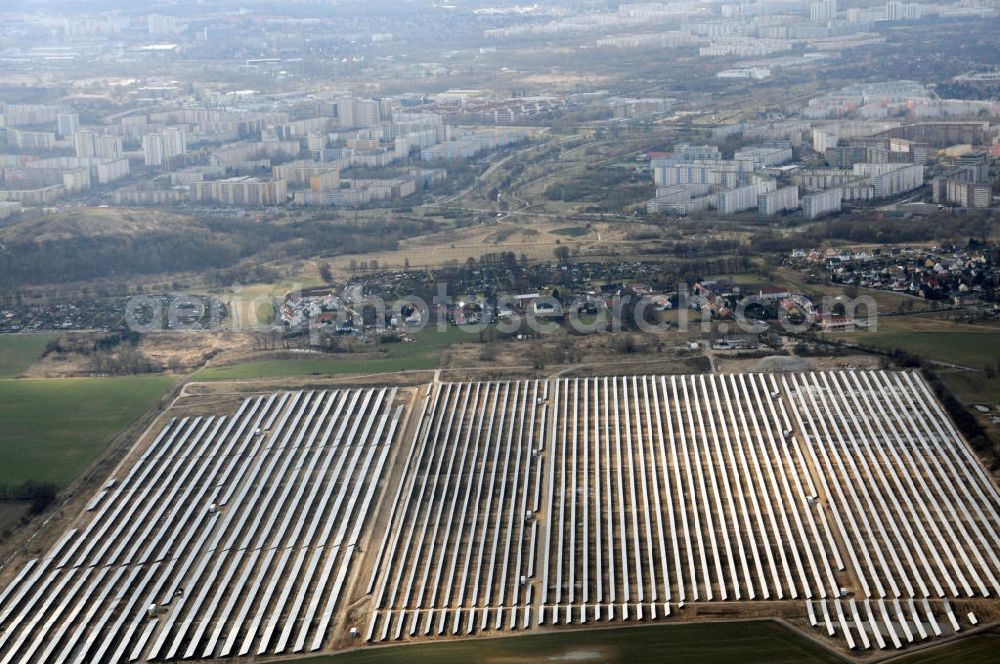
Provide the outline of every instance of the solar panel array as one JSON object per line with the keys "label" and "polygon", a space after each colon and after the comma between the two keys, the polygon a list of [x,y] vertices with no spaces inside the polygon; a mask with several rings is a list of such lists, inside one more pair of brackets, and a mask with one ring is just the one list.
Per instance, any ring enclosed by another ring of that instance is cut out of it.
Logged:
{"label": "solar panel array", "polygon": [[245,399],[233,417],[188,417],[171,420],[122,479],[110,483],[94,497],[76,527],[68,531],[43,558],[30,561],[0,593],[0,663],[54,662],[59,664],[252,655],[319,650],[326,644],[364,525],[388,459],[403,407],[396,404],[395,388],[283,393]]}
{"label": "solar panel array", "polygon": [[[782,376],[782,388],[788,391],[796,423],[803,436],[829,512],[829,529],[840,544],[853,582],[850,589],[864,601],[862,614],[842,610],[838,602],[831,618],[824,604],[822,621],[828,633],[841,635],[851,647],[900,647],[909,642],[959,631],[961,621],[946,598],[996,597],[1000,592],[1000,493],[982,464],[976,459],[918,374],[906,372],[824,372]],[[977,620],[971,612],[961,617],[974,626]]]}
{"label": "solar panel array", "polygon": [[400,479],[390,487],[360,571],[359,546],[406,410],[393,388],[282,393],[246,399],[232,417],[188,417],[171,420],[132,466],[93,497],[82,516],[41,559],[28,561],[0,593],[0,664],[39,662],[76,663],[233,657],[316,651],[355,623],[341,607],[349,604],[364,616],[364,638],[380,641],[528,629],[543,625],[659,619],[711,603],[787,600],[804,609],[802,619],[852,648],[893,648],[958,631],[978,620],[961,602],[1000,595],[1000,494],[918,374],[903,372],[836,372],[612,377],[434,384],[417,392],[409,438],[394,459]]}
{"label": "solar panel array", "polygon": [[[525,607],[531,602],[531,589],[521,578],[532,574],[539,524],[531,517],[539,508],[541,486],[535,446],[544,436],[546,382],[529,381],[445,384],[436,389],[425,409],[406,463],[405,481],[400,486],[368,586],[379,608],[368,630],[369,640],[428,634],[466,634],[477,630],[513,627],[520,616],[515,609],[505,613],[502,607]],[[519,618],[527,621],[526,611]]]}
{"label": "solar panel array", "polygon": [[837,582],[822,550],[825,545],[807,501],[810,490],[800,451],[785,443],[782,433],[785,428],[773,387],[762,376],[724,376],[637,377],[567,381],[555,387],[557,400],[550,470],[552,517],[547,522],[539,622],[578,622],[607,619],[650,618],[671,614],[671,603],[736,599],[791,599],[835,594]]}
{"label": "solar panel array", "polygon": [[[544,382],[446,384],[432,394],[408,460],[405,478],[369,584],[373,610],[367,638],[376,640],[528,628],[536,625],[658,619],[683,609],[685,603],[760,600],[806,600],[817,621],[853,646],[890,647],[940,634],[927,619],[953,613],[943,598],[995,597],[1000,591],[1000,494],[917,374],[894,372],[819,372],[782,375],[753,374],[566,379]],[[908,600],[925,612],[915,619]]]}

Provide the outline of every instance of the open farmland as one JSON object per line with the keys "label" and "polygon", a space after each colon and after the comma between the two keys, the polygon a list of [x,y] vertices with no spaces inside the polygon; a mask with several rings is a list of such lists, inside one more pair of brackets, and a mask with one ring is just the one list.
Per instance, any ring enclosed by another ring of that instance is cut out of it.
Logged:
{"label": "open farmland", "polygon": [[38,335],[0,335],[0,379],[12,378],[23,372],[43,354],[47,343],[54,337],[50,335],[36,334]]}
{"label": "open farmland", "polygon": [[115,436],[126,429],[157,402],[173,385],[173,379],[162,376],[133,376],[135,377],[75,378],[53,380],[36,380],[32,379],[0,380],[0,423],[4,424],[0,438],[0,485],[12,486],[31,480],[38,482],[51,482],[61,487],[68,485],[102,454]]}
{"label": "open farmland", "polygon": [[312,353],[293,358],[259,360],[207,367],[199,371],[196,376],[198,380],[210,381],[223,380],[246,380],[257,378],[327,374],[368,374],[435,369],[440,367],[442,352],[451,345],[475,341],[477,337],[457,326],[448,326],[444,331],[426,330],[416,335],[415,340],[409,343],[387,344],[388,349],[383,352],[369,353],[365,355]]}
{"label": "open farmland", "polygon": [[[47,554],[6,568],[0,591],[0,664],[39,662],[124,662],[306,653],[374,642],[419,641],[661,621],[781,618],[840,651],[880,651],[927,643],[1000,619],[1000,493],[916,372],[830,371],[805,373],[636,376],[474,382],[254,395],[223,412],[173,417],[110,480]],[[613,641],[594,648],[611,660],[619,650]],[[569,641],[552,642],[558,656]]]}
{"label": "open farmland", "polygon": [[[737,621],[709,623],[663,623],[603,629],[578,629],[501,638],[449,641],[355,650],[339,654],[292,660],[291,664],[439,664],[494,664],[498,662],[526,662],[530,661],[647,664],[663,664],[665,652],[669,651],[671,664],[701,664],[708,661],[719,664],[843,664],[843,658],[806,639],[791,629],[773,621]],[[971,659],[967,662],[993,661]]]}

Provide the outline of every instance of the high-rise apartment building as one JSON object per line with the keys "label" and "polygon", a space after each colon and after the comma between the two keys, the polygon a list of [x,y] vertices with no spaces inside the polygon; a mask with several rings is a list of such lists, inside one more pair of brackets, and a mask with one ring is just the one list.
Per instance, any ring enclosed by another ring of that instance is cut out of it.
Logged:
{"label": "high-rise apartment building", "polygon": [[164,164],[164,151],[163,138],[161,134],[149,134],[142,137],[142,145],[145,165],[150,166],[160,166]]}
{"label": "high-rise apartment building", "polygon": [[97,133],[91,130],[81,129],[76,132],[74,137],[75,153],[78,158],[91,158],[97,156],[96,144],[97,142]]}
{"label": "high-rise apartment building", "polygon": [[155,14],[150,14],[147,18],[147,23],[148,33],[152,36],[167,36],[176,34],[180,31],[178,17]]}
{"label": "high-rise apartment building", "polygon": [[66,139],[72,137],[79,129],[79,117],[78,113],[72,112],[62,112],[57,115],[57,131],[60,138]]}
{"label": "high-rise apartment building", "polygon": [[760,214],[767,216],[773,215],[782,211],[796,209],[799,205],[798,187],[794,186],[788,186],[758,196],[758,210]]}
{"label": "high-rise apartment building", "polygon": [[283,180],[265,180],[249,177],[237,177],[218,181],[196,182],[192,184],[192,199],[201,202],[212,202],[237,206],[241,205],[252,206],[277,205],[287,201],[287,182]]}
{"label": "high-rise apartment building", "polygon": [[801,199],[803,214],[806,219],[815,219],[826,214],[837,212],[841,210],[843,195],[843,190],[838,187],[817,193],[805,196]]}
{"label": "high-rise apartment building", "polygon": [[142,142],[144,157],[144,163],[148,166],[160,166],[165,164],[172,158],[186,153],[186,132],[179,128],[168,128],[158,133],[143,136]]}
{"label": "high-rise apartment building", "polygon": [[103,159],[114,160],[122,159],[123,153],[123,145],[121,137],[113,135],[102,135],[97,138],[96,148],[97,156]]}
{"label": "high-rise apartment building", "polygon": [[187,150],[186,137],[186,130],[179,128],[172,127],[162,130],[164,155],[168,158],[185,154]]}
{"label": "high-rise apartment building", "polygon": [[815,2],[810,5],[810,20],[814,22],[828,22],[836,19],[837,9],[837,4],[836,0],[820,0],[819,2]]}

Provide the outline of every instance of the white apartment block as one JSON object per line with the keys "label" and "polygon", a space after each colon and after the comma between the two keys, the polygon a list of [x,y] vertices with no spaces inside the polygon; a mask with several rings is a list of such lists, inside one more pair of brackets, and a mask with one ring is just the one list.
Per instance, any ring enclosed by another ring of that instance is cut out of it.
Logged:
{"label": "white apartment block", "polygon": [[875,190],[870,180],[853,180],[855,181],[845,183],[841,188],[843,193],[843,201],[849,201],[862,200],[866,201],[875,199]]}
{"label": "white apartment block", "polygon": [[945,184],[945,202],[967,208],[973,208],[982,209],[990,207],[992,200],[992,189],[989,183],[966,182],[954,179],[948,179]]}
{"label": "white apartment block", "polygon": [[783,148],[775,147],[748,147],[737,151],[734,155],[734,160],[741,161],[749,161],[761,167],[766,167],[777,166],[791,161],[793,157],[793,153],[790,147]]}
{"label": "white apartment block", "polygon": [[699,48],[699,55],[703,57],[725,56],[754,57],[764,56],[792,49],[793,42],[781,39],[758,39],[743,37],[732,37],[718,40],[707,46]]}
{"label": "white apartment block", "polygon": [[885,19],[889,21],[896,21],[919,20],[922,15],[922,8],[920,4],[916,3],[906,3],[895,1],[890,1],[885,6]]}
{"label": "white apartment block", "polygon": [[226,166],[260,160],[260,158],[284,160],[291,159],[298,156],[301,150],[301,144],[297,141],[263,141],[259,142],[249,142],[230,145],[215,151],[209,157],[210,163],[215,166]]}
{"label": "white apartment block", "polygon": [[803,134],[810,131],[811,127],[808,122],[793,120],[786,120],[763,125],[751,125],[742,127],[742,135],[745,140],[765,142],[776,141],[788,141],[794,147],[801,144]]}
{"label": "white apartment block", "polygon": [[794,186],[788,186],[758,196],[758,212],[762,215],[769,216],[774,215],[782,211],[796,209],[799,205],[798,187]]}
{"label": "white apartment block", "polygon": [[754,184],[716,193],[716,208],[722,213],[734,213],[752,209],[757,207],[758,188]]}
{"label": "white apartment block", "polygon": [[859,179],[852,169],[815,169],[811,170],[800,170],[791,176],[792,183],[809,190],[827,189],[840,186],[844,184]]}
{"label": "white apartment block", "polygon": [[771,69],[767,67],[746,67],[742,68],[738,68],[722,70],[716,73],[716,78],[731,79],[763,80],[771,77]]}
{"label": "white apartment block", "polygon": [[75,153],[77,158],[91,158],[97,156],[96,147],[97,134],[93,130],[81,129],[75,133],[74,139]]}
{"label": "white apartment block", "polygon": [[739,182],[742,176],[747,177],[754,169],[754,162],[744,161],[715,160],[709,161],[691,162],[654,167],[653,172],[654,185],[662,187],[678,184],[720,184],[730,188],[735,187]]}
{"label": "white apartment block", "polygon": [[123,146],[121,137],[113,135],[100,135],[91,130],[81,129],[74,136],[75,157],[83,159],[96,158],[116,160],[123,157]]}
{"label": "white apartment block", "polygon": [[181,31],[181,26],[177,17],[165,15],[151,14],[147,18],[147,27],[149,35],[154,36],[167,36],[174,35]]}
{"label": "white apartment block", "polygon": [[169,159],[186,153],[186,132],[180,128],[167,128],[158,133],[143,136],[142,143],[144,158],[144,163],[148,166],[160,166],[165,164]]}
{"label": "white apartment block", "polygon": [[107,184],[128,176],[130,172],[129,161],[124,158],[112,160],[95,157],[82,158],[74,157],[55,157],[31,162],[29,167],[19,169],[19,173],[24,181],[41,178],[49,180],[53,184],[63,181],[63,174],[67,172],[74,172],[80,169],[88,169],[90,183]]}
{"label": "white apartment block", "polygon": [[10,201],[5,202],[0,202],[0,220],[6,219],[14,215],[22,213],[22,206],[20,202]]}
{"label": "white apartment block", "polygon": [[162,166],[165,160],[163,138],[161,134],[149,134],[142,137],[142,146],[145,166]]}
{"label": "white apartment block", "polygon": [[55,123],[61,110],[56,106],[37,104],[4,104],[2,112],[3,121],[0,126],[12,127],[26,125],[36,125]]}
{"label": "white apartment block", "polygon": [[339,169],[327,163],[302,160],[299,160],[280,165],[276,165],[272,169],[273,178],[285,180],[291,185],[296,186],[310,186],[312,177],[334,174],[339,184]]}
{"label": "white apartment block", "polygon": [[50,204],[66,194],[66,188],[61,184],[57,184],[38,189],[18,190],[0,190],[0,202],[19,202],[23,205],[33,205],[38,206]]}
{"label": "white apartment block", "polygon": [[212,202],[235,206],[257,206],[276,205],[285,203],[287,199],[287,182],[283,180],[264,180],[248,177],[237,177],[223,180],[204,182],[196,182],[192,184],[191,194],[192,200],[200,202]]}
{"label": "white apartment block", "polygon": [[900,166],[894,170],[876,175],[871,178],[876,198],[892,197],[915,189],[923,185],[923,165]]}
{"label": "white apartment block", "polygon": [[187,150],[187,137],[184,129],[174,127],[170,127],[162,130],[164,155],[168,158],[185,154]]}
{"label": "white apartment block", "polygon": [[378,100],[366,99],[356,99],[349,96],[336,100],[338,119],[337,125],[341,128],[370,127],[379,123],[382,115],[382,108]]}
{"label": "white apartment block", "polygon": [[678,214],[684,214],[709,208],[715,204],[715,196],[707,195],[711,188],[709,185],[676,185],[656,189],[656,197],[647,202],[647,211],[652,214],[663,212],[670,212]]}
{"label": "white apartment block", "polygon": [[669,31],[660,33],[619,35],[600,38],[596,40],[596,46],[600,48],[618,48],[622,49],[643,48],[671,48],[703,44],[704,40],[692,35],[678,31]]}
{"label": "white apartment block", "polygon": [[79,129],[79,117],[78,113],[72,112],[62,112],[57,115],[57,131],[60,138],[66,139],[72,137]]}
{"label": "white apartment block", "polygon": [[106,184],[127,177],[130,173],[130,167],[129,160],[124,158],[102,161],[91,166],[91,169],[99,184]]}
{"label": "white apartment block", "polygon": [[108,135],[103,135],[98,138],[95,146],[96,150],[96,156],[102,159],[117,160],[123,158],[123,144],[120,136]]}
{"label": "white apartment block", "polygon": [[295,201],[296,205],[313,206],[334,207],[357,208],[370,202],[370,192],[365,189],[343,189],[332,191],[301,191],[295,193]]}
{"label": "white apartment block", "polygon": [[824,215],[841,211],[843,196],[843,190],[838,187],[821,192],[804,196],[801,201],[802,204],[803,214],[806,219],[815,219]]}
{"label": "white apartment block", "polygon": [[835,133],[818,128],[812,130],[812,143],[814,151],[821,155],[825,154],[826,150],[832,147],[836,147],[839,141],[839,136]]}
{"label": "white apartment block", "polygon": [[16,129],[8,129],[7,134],[8,145],[14,148],[28,150],[50,150],[55,146],[56,136],[54,132],[38,131],[28,131]]}
{"label": "white apartment block", "polygon": [[90,168],[79,168],[72,170],[63,172],[62,177],[62,184],[68,192],[74,193],[89,190],[91,186]]}
{"label": "white apartment block", "polygon": [[810,21],[817,22],[823,23],[831,21],[835,19],[837,15],[837,0],[821,0],[818,2],[814,2],[809,6],[810,12]]}
{"label": "white apartment block", "polygon": [[901,168],[900,163],[855,163],[852,167],[855,177],[873,177],[877,175],[881,175]]}

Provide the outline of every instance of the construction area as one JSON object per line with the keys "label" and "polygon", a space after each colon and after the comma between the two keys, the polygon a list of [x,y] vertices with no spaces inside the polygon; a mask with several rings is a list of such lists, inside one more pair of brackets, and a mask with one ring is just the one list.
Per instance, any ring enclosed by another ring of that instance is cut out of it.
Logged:
{"label": "construction area", "polygon": [[917,372],[824,371],[796,373],[631,376],[453,383],[272,393],[244,397],[232,412],[172,417],[127,460],[43,557],[19,561],[0,577],[0,664],[39,662],[114,662],[258,656],[340,649],[394,641],[419,641],[608,623],[781,617],[833,649],[861,657],[933,641],[1000,620],[1000,492]]}

